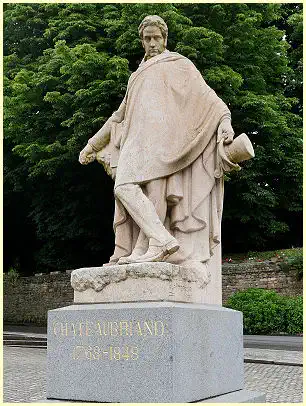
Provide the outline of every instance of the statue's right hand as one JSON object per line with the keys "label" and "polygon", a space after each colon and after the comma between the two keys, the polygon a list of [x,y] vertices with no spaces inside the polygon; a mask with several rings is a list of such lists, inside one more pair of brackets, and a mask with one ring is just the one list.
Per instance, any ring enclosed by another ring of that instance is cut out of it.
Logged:
{"label": "statue's right hand", "polygon": [[79,162],[83,165],[86,165],[92,162],[96,159],[96,152],[95,152],[90,144],[87,144],[84,149],[80,152],[79,158]]}

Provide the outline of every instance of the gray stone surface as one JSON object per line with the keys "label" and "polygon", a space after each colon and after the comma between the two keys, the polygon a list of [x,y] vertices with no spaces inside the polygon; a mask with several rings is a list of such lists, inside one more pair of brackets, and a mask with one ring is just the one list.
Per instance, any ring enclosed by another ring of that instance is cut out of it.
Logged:
{"label": "gray stone surface", "polygon": [[47,392],[47,398],[104,402],[191,402],[237,390],[243,389],[243,352],[242,319],[241,313],[220,306],[161,302],[159,303],[131,303],[74,305],[49,312],[48,333]]}
{"label": "gray stone surface", "polygon": [[[46,357],[47,353],[46,349],[15,348],[4,346],[3,351],[3,398],[4,402],[12,403],[19,402],[28,403],[41,401],[41,399],[46,399]],[[252,391],[258,391],[266,393],[266,402],[271,403],[285,402],[288,403],[301,403],[303,400],[303,368],[295,366],[271,365],[267,364],[244,364],[245,382],[245,389]]]}

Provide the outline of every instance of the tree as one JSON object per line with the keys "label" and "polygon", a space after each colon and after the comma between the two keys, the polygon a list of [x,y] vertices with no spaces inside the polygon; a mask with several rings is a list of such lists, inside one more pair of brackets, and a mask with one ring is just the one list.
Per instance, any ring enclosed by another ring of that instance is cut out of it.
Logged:
{"label": "tree", "polygon": [[[193,23],[214,31],[222,36],[223,54],[220,53],[220,60],[211,67],[204,62],[202,73],[208,82],[229,105],[232,112],[234,128],[237,133],[247,132],[255,147],[255,158],[244,164],[246,170],[228,175],[225,190],[225,207],[223,221],[223,247],[228,250],[242,250],[272,248],[282,245],[301,244],[302,180],[302,124],[301,117],[295,114],[297,106],[301,105],[301,94],[287,91],[295,71],[291,55],[294,47],[301,50],[300,46],[285,40],[286,32],[292,32],[292,20],[300,22],[295,31],[301,32],[301,14],[296,15],[297,9],[279,4],[200,4],[195,5],[185,4],[180,6]],[[189,50],[189,56],[196,55],[195,50]],[[195,56],[194,61],[199,67],[200,60]],[[235,239],[231,238],[232,229],[235,229]],[[283,30],[278,29],[276,25],[280,26]],[[195,47],[200,42],[198,38]],[[224,63],[222,67],[222,56]]]}
{"label": "tree", "polygon": [[[7,4],[4,11],[5,113],[4,121],[5,131],[5,193],[6,267],[18,263],[22,273],[40,270],[73,268],[88,265],[99,265],[108,260],[113,246],[112,221],[113,211],[112,182],[98,163],[83,168],[77,163],[78,154],[90,136],[95,133],[118,106],[124,95],[130,73],[137,68],[143,54],[141,42],[138,36],[138,26],[144,15],[157,14],[164,18],[169,28],[168,49],[184,54],[194,62],[208,83],[231,108],[235,133],[246,132],[254,143],[256,158],[244,164],[245,170],[227,176],[223,240],[224,246],[231,250],[250,249],[300,244],[300,239],[294,239],[291,232],[300,230],[294,224],[301,216],[302,137],[301,132],[301,82],[297,67],[301,66],[301,9],[279,4],[79,4],[35,4]],[[16,232],[16,219],[18,219],[18,238],[14,240]],[[235,240],[230,234],[235,227]]]}

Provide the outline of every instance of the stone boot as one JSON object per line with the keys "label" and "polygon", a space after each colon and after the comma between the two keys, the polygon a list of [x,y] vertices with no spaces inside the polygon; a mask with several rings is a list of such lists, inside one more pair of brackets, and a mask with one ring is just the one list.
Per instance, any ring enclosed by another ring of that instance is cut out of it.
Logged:
{"label": "stone boot", "polygon": [[141,256],[133,262],[139,263],[148,262],[158,262],[166,260],[168,257],[179,249],[179,245],[177,240],[174,238],[167,243],[163,245],[159,245],[155,243],[150,242],[148,250],[145,254]]}

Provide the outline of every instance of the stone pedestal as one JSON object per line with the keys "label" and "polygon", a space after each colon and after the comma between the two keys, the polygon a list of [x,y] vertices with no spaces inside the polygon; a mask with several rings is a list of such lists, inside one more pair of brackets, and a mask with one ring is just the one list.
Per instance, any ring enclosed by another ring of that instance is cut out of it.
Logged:
{"label": "stone pedestal", "polygon": [[49,311],[48,316],[48,353],[47,398],[84,401],[122,403],[131,402],[154,403],[193,402],[243,389],[243,348],[242,313],[214,305],[166,302],[122,303],[75,305]]}

